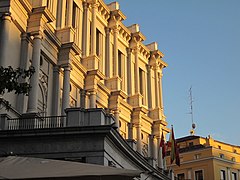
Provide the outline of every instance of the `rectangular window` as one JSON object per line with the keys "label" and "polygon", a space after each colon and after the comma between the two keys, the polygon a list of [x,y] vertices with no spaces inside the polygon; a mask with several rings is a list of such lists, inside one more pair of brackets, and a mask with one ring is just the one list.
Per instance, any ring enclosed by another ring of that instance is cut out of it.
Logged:
{"label": "rectangular window", "polygon": [[194,157],[195,161],[196,159],[200,159],[201,154],[200,156],[200,154],[195,154]]}
{"label": "rectangular window", "polygon": [[140,94],[144,95],[143,94],[143,87],[144,89],[143,84],[143,79],[144,81],[143,76],[143,71],[140,67],[139,69],[139,82],[140,90]]}
{"label": "rectangular window", "polygon": [[177,174],[177,176],[178,180],[185,180],[185,174],[183,173],[179,174]]}
{"label": "rectangular window", "polygon": [[122,78],[122,55],[121,51],[118,50],[118,76]]}
{"label": "rectangular window", "polygon": [[226,180],[226,175],[225,170],[221,170],[220,173],[220,180]]}
{"label": "rectangular window", "polygon": [[193,142],[189,142],[189,147],[192,147],[194,145]]}
{"label": "rectangular window", "polygon": [[195,171],[195,180],[203,180],[203,171],[201,170],[197,170],[199,171]]}
{"label": "rectangular window", "polygon": [[224,159],[224,154],[220,154],[220,158]]}
{"label": "rectangular window", "polygon": [[97,28],[96,31],[96,55],[99,57],[101,54],[101,43],[100,45],[101,41],[100,39],[101,37],[101,33]]}
{"label": "rectangular window", "polygon": [[73,28],[77,28],[76,25],[76,16],[77,6],[75,2],[73,2],[73,6],[72,15],[72,26]]}
{"label": "rectangular window", "polygon": [[237,180],[237,173],[233,172],[232,173],[232,180]]}

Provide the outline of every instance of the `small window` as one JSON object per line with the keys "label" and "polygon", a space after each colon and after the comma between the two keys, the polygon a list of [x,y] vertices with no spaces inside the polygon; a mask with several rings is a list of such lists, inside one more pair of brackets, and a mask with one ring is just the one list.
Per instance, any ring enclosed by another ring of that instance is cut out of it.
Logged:
{"label": "small window", "polygon": [[120,120],[119,122],[119,126],[120,128],[122,124]]}
{"label": "small window", "polygon": [[224,154],[220,154],[220,158],[224,159]]}
{"label": "small window", "polygon": [[221,147],[222,146],[218,145],[218,148],[221,149]]}
{"label": "small window", "polygon": [[226,175],[225,170],[221,170],[220,173],[220,180],[226,180]]}
{"label": "small window", "polygon": [[201,170],[197,170],[199,171],[195,171],[195,180],[203,180],[203,171]]}
{"label": "small window", "polygon": [[201,154],[195,154],[194,157],[195,161],[197,159],[200,159]]}
{"label": "small window", "polygon": [[234,162],[236,162],[236,158],[234,157],[233,157],[230,159]]}
{"label": "small window", "polygon": [[185,180],[185,174],[183,173],[179,174],[177,174],[177,176],[178,180]]}
{"label": "small window", "polygon": [[192,147],[194,145],[193,142],[189,142],[189,147]]}
{"label": "small window", "polygon": [[141,133],[141,139],[145,138],[144,137],[143,133]]}

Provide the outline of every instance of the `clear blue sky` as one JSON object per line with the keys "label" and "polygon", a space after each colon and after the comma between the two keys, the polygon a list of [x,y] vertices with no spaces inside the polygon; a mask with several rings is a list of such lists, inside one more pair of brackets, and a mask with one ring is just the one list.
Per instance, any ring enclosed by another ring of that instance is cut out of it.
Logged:
{"label": "clear blue sky", "polygon": [[[127,17],[124,23],[126,26],[136,23],[140,25],[140,30],[147,37],[146,44],[156,41],[159,46],[159,50],[165,54],[164,60],[169,66],[164,70],[163,85],[163,91],[165,112],[169,126],[173,123],[176,137],[182,137],[189,134],[191,126],[191,116],[187,114],[190,110],[188,89],[192,86],[193,96],[194,120],[196,124],[196,134],[205,137],[210,134],[215,139],[240,146],[240,0],[137,0],[117,0],[120,4],[120,8]],[[113,1],[105,0],[106,4]]]}

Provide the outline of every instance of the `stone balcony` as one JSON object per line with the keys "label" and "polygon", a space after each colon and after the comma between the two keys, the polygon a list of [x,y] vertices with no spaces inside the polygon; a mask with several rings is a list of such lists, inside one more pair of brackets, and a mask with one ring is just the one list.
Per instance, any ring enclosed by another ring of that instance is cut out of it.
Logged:
{"label": "stone balcony", "polygon": [[12,119],[6,114],[1,114],[0,119],[0,130],[22,130],[33,129],[54,128],[72,127],[89,126],[94,126],[109,125],[114,124],[115,120],[113,116],[109,114],[106,113],[103,109],[97,108],[92,109],[74,108],[70,108],[66,109],[66,116],[57,116],[41,117],[36,115],[30,114],[25,114],[21,117]]}

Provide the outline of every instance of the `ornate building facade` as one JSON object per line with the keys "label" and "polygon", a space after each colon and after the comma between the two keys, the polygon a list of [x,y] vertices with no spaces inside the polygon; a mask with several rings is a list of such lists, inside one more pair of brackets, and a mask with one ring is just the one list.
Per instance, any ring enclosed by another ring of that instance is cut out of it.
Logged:
{"label": "ornate building facade", "polygon": [[[158,153],[161,132],[168,133],[168,129],[163,107],[162,82],[163,70],[167,65],[162,59],[164,55],[158,49],[156,41],[145,46],[144,42],[145,38],[137,24],[126,27],[123,22],[127,18],[122,12],[117,1],[106,5],[103,0],[0,0],[0,14],[1,18],[0,29],[0,65],[4,67],[9,66],[27,69],[30,65],[35,67],[35,74],[30,78],[31,90],[28,96],[10,94],[4,94],[3,98],[7,99],[13,107],[7,112],[7,119],[23,117],[36,116],[44,117],[66,115],[66,109],[79,107],[83,109],[103,108],[106,113],[114,116],[116,127],[122,137],[128,141],[134,149],[150,161],[152,165],[157,166],[159,158]],[[56,122],[54,126],[64,126],[68,122]],[[5,109],[1,108],[1,113],[6,114]]]}
{"label": "ornate building facade", "polygon": [[174,170],[175,176],[180,180],[190,179],[199,180],[207,179],[216,180],[238,180],[240,177],[240,147],[238,146],[229,144],[215,140],[210,136],[205,138],[198,136],[188,136],[181,138],[177,139],[177,145],[179,145],[181,166],[179,167],[174,164],[171,165],[169,155],[167,158],[167,166]]}

